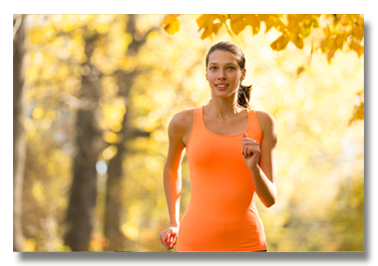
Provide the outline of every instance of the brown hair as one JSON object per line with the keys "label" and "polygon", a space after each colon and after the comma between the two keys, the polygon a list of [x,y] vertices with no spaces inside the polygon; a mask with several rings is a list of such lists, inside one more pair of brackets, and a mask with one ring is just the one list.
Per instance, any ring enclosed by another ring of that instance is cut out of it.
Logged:
{"label": "brown hair", "polygon": [[[229,41],[221,41],[211,47],[206,57],[206,68],[208,67],[208,63],[210,54],[215,51],[218,50],[229,52],[233,54],[236,58],[236,60],[241,70],[245,69],[245,63],[246,61],[243,53],[241,49],[235,44]],[[238,104],[246,108],[250,108],[249,104],[251,93],[251,91],[252,85],[248,86],[241,85],[241,82],[240,82],[237,99]]]}

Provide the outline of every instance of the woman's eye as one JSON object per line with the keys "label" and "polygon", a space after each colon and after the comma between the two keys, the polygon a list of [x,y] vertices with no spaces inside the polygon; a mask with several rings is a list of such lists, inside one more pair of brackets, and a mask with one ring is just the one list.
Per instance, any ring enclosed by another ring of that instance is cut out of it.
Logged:
{"label": "woman's eye", "polygon": [[[215,70],[218,68],[214,66],[215,67],[210,67],[210,70]],[[235,68],[230,66],[231,67],[229,67],[226,69],[232,70],[236,69]]]}

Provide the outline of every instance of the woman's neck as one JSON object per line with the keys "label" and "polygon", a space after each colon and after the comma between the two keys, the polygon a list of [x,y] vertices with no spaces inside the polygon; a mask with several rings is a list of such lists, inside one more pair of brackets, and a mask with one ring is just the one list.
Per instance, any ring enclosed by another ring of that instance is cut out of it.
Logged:
{"label": "woman's neck", "polygon": [[238,104],[236,100],[231,102],[227,101],[223,101],[222,99],[217,98],[213,99],[206,105],[207,107],[207,115],[212,116],[223,118],[228,118],[233,116],[243,111],[244,109],[243,107]]}

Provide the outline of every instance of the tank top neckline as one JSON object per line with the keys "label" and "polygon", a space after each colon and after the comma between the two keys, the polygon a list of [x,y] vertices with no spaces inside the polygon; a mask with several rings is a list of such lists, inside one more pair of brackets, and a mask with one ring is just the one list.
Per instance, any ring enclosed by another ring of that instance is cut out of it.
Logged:
{"label": "tank top neckline", "polygon": [[204,104],[201,108],[200,106],[200,119],[206,132],[207,132],[212,135],[217,137],[224,138],[229,138],[241,136],[244,133],[242,132],[247,132],[250,128],[251,126],[250,111],[249,112],[247,108],[243,109],[247,112],[248,123],[248,127],[246,129],[239,133],[231,135],[221,135],[211,132],[206,126],[204,119],[204,106],[205,106]]}

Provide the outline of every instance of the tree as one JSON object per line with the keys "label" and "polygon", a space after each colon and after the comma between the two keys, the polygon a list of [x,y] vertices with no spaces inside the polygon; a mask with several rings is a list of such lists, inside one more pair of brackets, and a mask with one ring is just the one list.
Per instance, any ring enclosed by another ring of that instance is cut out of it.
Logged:
{"label": "tree", "polygon": [[26,143],[23,125],[25,102],[25,94],[26,86],[24,82],[25,78],[25,73],[27,65],[26,58],[26,46],[25,41],[26,37],[25,28],[25,21],[26,15],[14,15],[13,18],[13,96],[13,152],[13,171],[14,175],[13,184],[13,235],[13,251],[22,251],[23,244],[22,239],[21,212],[22,214],[22,191],[24,175],[25,163]]}
{"label": "tree", "polygon": [[68,230],[65,237],[65,243],[70,246],[73,251],[84,251],[88,250],[89,243],[93,226],[93,214],[96,203],[97,189],[97,174],[96,167],[97,159],[102,149],[95,144],[101,141],[101,132],[98,127],[95,114],[98,109],[98,101],[101,95],[101,73],[89,60],[95,48],[96,41],[101,38],[100,33],[88,31],[85,40],[85,53],[88,60],[83,65],[84,71],[82,77],[82,85],[79,98],[82,102],[77,114],[77,128],[78,130],[76,139],[78,151],[74,161],[73,172],[73,180],[67,214],[67,224]]}
{"label": "tree", "polygon": [[[118,134],[118,140],[115,146],[117,151],[115,156],[109,160],[107,187],[104,221],[104,237],[110,241],[109,246],[105,249],[113,251],[120,251],[125,249],[125,236],[120,230],[122,207],[122,181],[126,178],[126,174],[123,168],[123,164],[128,154],[127,140],[135,139],[137,137],[149,137],[151,133],[132,128],[129,115],[131,113],[125,110],[122,122],[122,128]],[[126,100],[126,105],[129,109],[133,101],[130,95],[130,89],[134,83],[136,77],[140,74],[137,66],[136,68],[127,73],[121,69],[116,71],[115,75],[119,89],[118,93],[119,97]],[[126,56],[135,58],[146,41],[148,34],[157,29],[153,27],[137,39],[133,37],[126,51]],[[137,21],[137,15],[128,15],[128,20],[126,28],[126,33],[134,36],[138,34]]]}

